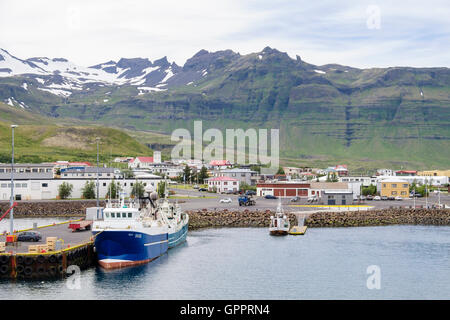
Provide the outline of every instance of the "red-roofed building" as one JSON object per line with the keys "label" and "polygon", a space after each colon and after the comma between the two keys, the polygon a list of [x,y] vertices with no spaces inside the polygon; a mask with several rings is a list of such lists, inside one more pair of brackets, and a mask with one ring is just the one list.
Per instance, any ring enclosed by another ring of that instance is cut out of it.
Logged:
{"label": "red-roofed building", "polygon": [[235,192],[239,191],[240,186],[239,181],[239,180],[232,178],[221,176],[222,177],[217,177],[205,179],[208,185],[208,190],[213,191],[215,187],[217,193]]}
{"label": "red-roofed building", "polygon": [[129,161],[128,166],[133,169],[136,168],[149,168],[152,163],[153,165],[154,161],[153,157],[136,157],[136,158]]}
{"label": "red-roofed building", "polygon": [[413,170],[399,170],[401,171],[396,171],[396,176],[415,176],[417,175],[417,171]]}
{"label": "red-roofed building", "polygon": [[218,169],[231,168],[232,166],[232,164],[227,160],[212,160],[211,162],[210,160],[209,166],[213,168],[211,169]]}

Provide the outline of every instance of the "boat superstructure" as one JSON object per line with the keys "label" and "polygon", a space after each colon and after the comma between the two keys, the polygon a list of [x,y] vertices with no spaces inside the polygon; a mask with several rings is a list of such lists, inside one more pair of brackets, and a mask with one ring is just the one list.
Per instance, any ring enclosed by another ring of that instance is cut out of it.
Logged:
{"label": "boat superstructure", "polygon": [[165,198],[160,200],[159,209],[161,216],[164,221],[168,225],[169,241],[169,249],[174,247],[184,242],[186,239],[188,231],[189,215],[182,211],[181,207],[179,206],[178,202],[172,203],[169,202],[167,188],[166,191]]}
{"label": "boat superstructure", "polygon": [[271,220],[269,229],[270,235],[287,235],[290,229],[290,223],[288,218],[284,212],[284,211],[281,205],[281,202],[279,202],[277,208],[275,215],[270,217]]}

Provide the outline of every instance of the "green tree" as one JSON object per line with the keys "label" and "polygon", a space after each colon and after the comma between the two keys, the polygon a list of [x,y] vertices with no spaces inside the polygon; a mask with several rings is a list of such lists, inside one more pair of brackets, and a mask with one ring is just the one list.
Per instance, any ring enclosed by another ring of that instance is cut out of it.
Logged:
{"label": "green tree", "polygon": [[279,174],[284,175],[285,173],[284,169],[281,167],[280,166],[276,174]]}
{"label": "green tree", "polygon": [[58,194],[61,200],[62,199],[66,199],[70,197],[72,193],[73,189],[73,185],[66,182],[63,182],[58,188]]}
{"label": "green tree", "polygon": [[362,195],[366,196],[369,195],[376,195],[377,189],[376,191],[376,186],[375,186],[371,184],[370,186],[364,187],[363,185],[362,190]]}
{"label": "green tree", "polygon": [[85,199],[94,199],[96,198],[96,194],[95,189],[96,189],[96,185],[94,181],[87,181],[83,188],[82,189],[82,197]]}
{"label": "green tree", "polygon": [[165,198],[166,184],[166,182],[164,181],[160,181],[162,182],[158,183],[157,187],[157,191],[159,198]]}
{"label": "green tree", "polygon": [[191,168],[187,165],[186,165],[183,172],[185,179],[184,177],[185,181],[185,182],[189,182],[189,181],[191,177]]}
{"label": "green tree", "polygon": [[107,198],[114,199],[118,197],[118,195],[122,190],[122,186],[121,188],[120,182],[115,182],[115,179],[113,179],[109,185],[108,187]]}
{"label": "green tree", "polygon": [[142,198],[144,195],[145,191],[145,187],[143,183],[136,180],[132,188],[131,195],[133,197],[138,198]]}
{"label": "green tree", "polygon": [[202,166],[201,170],[200,170],[198,179],[200,184],[203,184],[205,179],[206,179],[210,176],[208,176],[207,168],[204,166]]}

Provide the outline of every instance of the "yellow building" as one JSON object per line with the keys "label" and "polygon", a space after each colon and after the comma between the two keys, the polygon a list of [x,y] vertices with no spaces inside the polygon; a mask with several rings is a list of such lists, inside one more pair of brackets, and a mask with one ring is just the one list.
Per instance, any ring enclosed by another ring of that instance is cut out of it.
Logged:
{"label": "yellow building", "polygon": [[429,170],[427,171],[420,171],[416,174],[419,176],[445,176],[450,177],[450,170]]}
{"label": "yellow building", "polygon": [[382,180],[382,181],[377,184],[379,184],[379,188],[378,189],[380,192],[381,197],[382,196],[393,197],[401,196],[399,197],[408,198],[409,196],[409,183],[406,181],[401,179],[395,178],[390,178],[388,179]]}

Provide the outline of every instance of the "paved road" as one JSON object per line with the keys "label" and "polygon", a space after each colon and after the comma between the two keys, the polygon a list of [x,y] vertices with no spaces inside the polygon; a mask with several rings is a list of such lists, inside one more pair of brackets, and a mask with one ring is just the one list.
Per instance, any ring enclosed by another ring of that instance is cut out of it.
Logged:
{"label": "paved road", "polygon": [[[234,210],[239,210],[252,209],[267,210],[265,209],[275,210],[279,200],[264,199],[263,197],[254,197],[257,205],[249,207],[240,207],[237,200],[239,196],[235,195],[219,194],[214,194],[206,192],[201,192],[194,190],[172,189],[176,192],[176,196],[183,197],[189,196],[193,198],[179,198],[178,201],[184,210],[206,209],[215,210],[225,209]],[[366,201],[359,204],[363,205],[372,206],[376,208],[405,207],[414,206],[414,199],[405,199],[401,201],[386,200],[384,201]],[[291,207],[291,205],[308,205],[306,198],[302,198],[299,202],[291,202],[289,198],[283,198],[281,202],[285,210],[297,211],[300,210],[304,211],[313,210],[317,210],[317,208],[297,207]],[[429,206],[438,204],[438,196],[435,194],[430,194],[428,201]],[[441,204],[446,204],[450,207],[450,195],[446,194],[441,194]],[[415,205],[418,206],[425,206],[426,202],[425,198],[416,198]],[[232,198],[232,203],[222,203],[218,202],[223,198]],[[203,194],[205,198],[200,198]],[[356,201],[352,204],[358,204]],[[208,197],[215,197],[213,198],[207,198]]]}

